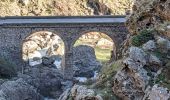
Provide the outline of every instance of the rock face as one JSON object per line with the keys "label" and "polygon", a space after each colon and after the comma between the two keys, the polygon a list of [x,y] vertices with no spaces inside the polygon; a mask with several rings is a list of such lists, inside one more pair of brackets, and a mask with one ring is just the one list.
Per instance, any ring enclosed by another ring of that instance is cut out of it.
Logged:
{"label": "rock face", "polygon": [[33,86],[39,90],[37,91],[43,95],[43,96],[48,97],[58,98],[58,97],[62,92],[62,88],[61,90],[62,85],[61,82],[63,77],[61,73],[55,68],[52,68],[46,67],[42,65],[39,65],[35,66],[26,72],[24,73],[26,74],[19,76],[22,78],[28,83],[32,85]]}
{"label": "rock face", "polygon": [[73,49],[73,56],[74,54],[73,60],[75,68],[75,72],[74,76],[79,77],[87,77],[89,78],[94,76],[94,71],[100,68],[101,66],[101,65],[96,59],[95,52],[93,48],[89,46],[83,45],[79,45],[81,46],[78,46],[74,48]]}
{"label": "rock face", "polygon": [[127,22],[127,26],[132,35],[137,34],[142,30],[145,29],[153,29],[153,28],[160,32],[163,35],[170,37],[170,33],[169,35],[170,30],[168,29],[170,18],[170,9],[169,5],[170,1],[168,0],[136,0],[132,9],[134,9],[130,17],[129,15]]}
{"label": "rock face", "polygon": [[43,100],[42,96],[40,95],[34,87],[28,84],[22,79],[19,79],[15,81],[8,81],[4,83],[0,86],[0,100]]}
{"label": "rock face", "polygon": [[58,15],[62,16],[63,15],[67,16],[89,15],[123,15],[127,12],[126,11],[131,9],[132,5],[132,0],[110,0],[112,1],[104,0],[80,0],[71,0],[67,1],[59,0],[49,0],[51,1],[43,0],[19,0],[15,1],[11,0],[4,0],[0,2],[0,9],[1,7],[0,15],[3,16],[12,16],[16,15],[21,16],[48,16],[52,15],[54,16]]}
{"label": "rock face", "polygon": [[67,90],[65,91],[58,100],[67,100],[70,96],[72,99],[73,100],[103,100],[101,96],[97,95],[96,95],[94,91],[90,89],[87,89],[86,87],[78,85],[75,85],[71,88],[73,89]]}
{"label": "rock face", "polygon": [[[145,55],[144,51],[139,48],[135,47],[131,47],[128,54],[129,54],[129,58],[126,58],[123,62],[124,66],[120,71],[119,70],[115,76],[114,81],[113,88],[113,92],[123,99],[130,100],[141,100],[145,94],[144,92],[146,87],[149,82],[150,77],[147,75],[147,71],[143,68],[146,63]],[[132,53],[133,51],[133,55]]]}
{"label": "rock face", "polygon": [[[158,82],[161,86],[165,86],[163,81],[165,81],[167,76],[163,76],[163,71],[169,69],[169,67],[165,67],[168,63],[170,61],[169,56],[169,30],[167,29],[170,23],[169,24],[170,18],[170,10],[169,3],[170,5],[170,0],[136,0],[136,1],[133,7],[133,11],[131,15],[129,16],[128,17],[127,23],[127,27],[131,33],[127,40],[127,42],[125,45],[123,62],[121,71],[118,71],[114,78],[113,83],[113,91],[116,95],[125,100],[168,100],[169,96],[169,91],[166,89],[157,85],[154,84]],[[168,80],[165,83],[169,84]],[[135,45],[135,43],[139,44],[141,45]],[[133,47],[135,46],[133,45],[137,46],[139,47]],[[160,78],[165,78],[164,80]],[[163,77],[160,76],[162,75]],[[148,97],[147,99],[145,98]]]}

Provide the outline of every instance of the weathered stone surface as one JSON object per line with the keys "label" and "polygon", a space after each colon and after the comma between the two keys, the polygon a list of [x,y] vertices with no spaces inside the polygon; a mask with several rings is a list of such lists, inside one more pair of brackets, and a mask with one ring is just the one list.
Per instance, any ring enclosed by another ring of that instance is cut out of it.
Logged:
{"label": "weathered stone surface", "polygon": [[[102,1],[90,0],[71,0],[68,2],[69,1],[57,0],[52,0],[48,1],[44,0],[37,0],[33,1],[27,0],[16,0],[12,1],[1,1],[0,3],[0,7],[3,6],[1,7],[7,10],[3,11],[5,10],[0,11],[0,15],[3,14],[7,15],[8,16],[14,16],[17,14],[13,13],[9,13],[17,10],[21,10],[21,12],[17,12],[19,17],[24,15],[27,16],[68,16],[93,15],[125,15],[126,13],[126,11],[130,10],[132,6],[132,0],[117,0],[110,1],[106,0]],[[50,8],[49,6],[50,4]]]}
{"label": "weathered stone surface", "polygon": [[[73,47],[77,39],[78,39],[83,35],[86,33],[91,32],[101,32],[109,36],[115,43],[115,48],[117,52],[118,52],[120,48],[119,46],[124,40],[125,39],[128,32],[123,22],[121,23],[100,23],[86,24],[88,23],[83,24],[77,23],[59,24],[58,25],[56,21],[56,24],[48,23],[50,24],[33,24],[35,25],[29,24],[23,24],[25,25],[18,24],[8,25],[1,27],[0,28],[0,35],[1,33],[0,42],[0,56],[5,57],[10,60],[14,62],[17,66],[19,70],[17,71],[22,70],[23,60],[27,61],[27,58],[26,60],[22,58],[22,54],[26,54],[22,52],[23,41],[33,35],[38,35],[35,33],[39,33],[43,32],[44,35],[50,37],[45,33],[47,32],[48,33],[52,32],[54,34],[58,36],[63,40],[64,44],[64,48],[65,54],[63,58],[62,67],[65,73],[66,78],[69,77],[70,79],[73,78],[72,72],[73,66]],[[41,44],[42,42],[44,45],[44,42],[39,41],[35,39],[37,43]],[[45,54],[44,53],[45,49],[42,49],[41,53]],[[43,61],[39,60],[36,62],[40,63]],[[80,17],[75,17],[75,19],[79,18]],[[115,58],[117,58],[116,54],[114,53],[115,54]],[[45,17],[44,17],[42,18],[49,19]],[[16,28],[11,28],[11,27],[15,27]],[[27,63],[29,62],[26,62],[23,64]],[[24,51],[26,51],[25,48]],[[45,41],[47,40],[42,40]],[[40,51],[38,54],[39,55]]]}
{"label": "weathered stone surface", "polygon": [[165,53],[169,53],[167,52],[170,51],[170,41],[167,39],[161,37],[157,37],[157,41],[158,47],[161,51],[161,52]]}
{"label": "weathered stone surface", "polygon": [[118,71],[114,78],[113,91],[114,93],[123,99],[130,100],[134,99],[134,100],[138,99],[136,100],[141,100],[143,97],[145,93],[144,92],[146,87],[148,83],[150,78],[147,74],[147,72],[144,68],[143,70],[143,66],[140,62],[136,62],[132,59],[128,58],[125,60],[124,61],[125,66],[122,70]]}
{"label": "weathered stone surface", "polygon": [[170,36],[166,33],[168,32],[162,28],[162,24],[169,23],[170,19],[170,9],[168,5],[169,5],[170,1],[168,0],[136,0],[133,7],[133,11],[131,15],[130,17],[129,15],[127,22],[127,26],[131,34],[138,34],[139,32],[140,31],[144,29],[153,29],[153,28],[157,30],[162,32],[164,36]]}
{"label": "weathered stone surface", "polygon": [[63,76],[62,75],[56,68],[53,68],[49,67],[51,68],[42,65],[39,65],[35,66],[28,71],[23,75],[21,75],[19,76],[25,80],[25,81],[38,89],[39,93],[40,93],[44,96],[49,97],[58,98],[61,93],[62,93],[62,89],[61,88],[62,86],[61,81],[63,80]]}
{"label": "weathered stone surface", "polygon": [[153,86],[149,94],[149,95],[148,99],[151,100],[169,100],[170,98],[170,93],[167,88],[159,87],[157,84]]}
{"label": "weathered stone surface", "polygon": [[89,78],[94,76],[94,71],[100,68],[101,66],[101,65],[97,60],[95,54],[94,48],[93,48],[89,46],[82,45],[78,46],[74,48],[73,49],[73,55],[74,55],[73,59],[74,65],[77,69],[75,72],[75,76],[78,77],[89,77]]}
{"label": "weathered stone surface", "polygon": [[67,100],[69,98],[70,92],[71,89],[69,88],[63,92],[60,96],[58,100]]}
{"label": "weathered stone surface", "polygon": [[156,44],[153,40],[149,40],[147,43],[143,44],[143,49],[146,51],[154,51],[156,48]]}
{"label": "weathered stone surface", "polygon": [[129,53],[129,58],[130,58],[136,62],[138,62],[143,65],[147,64],[146,63],[146,53],[141,49],[137,47],[131,47],[130,46],[129,51],[128,55]]}
{"label": "weathered stone surface", "polygon": [[143,67],[146,63],[147,61],[145,57],[146,56],[145,52],[141,49],[136,47],[131,47],[130,46],[129,51],[127,55],[130,57],[126,57],[128,58],[124,59],[123,64],[124,65],[122,69],[119,71],[117,73],[114,78],[113,85],[113,92],[121,98],[127,100],[140,100],[144,97],[145,93],[145,89],[147,86],[149,82],[150,78],[147,74],[148,73]]}
{"label": "weathered stone surface", "polygon": [[100,95],[96,95],[96,93],[91,89],[86,88],[85,86],[75,85],[70,89],[66,90],[60,97],[59,100],[66,100],[66,97],[68,100],[69,97],[73,99],[74,100],[103,100],[101,96]]}
{"label": "weathered stone surface", "polygon": [[34,87],[28,84],[22,79],[18,79],[15,81],[8,81],[3,83],[0,87],[0,100],[43,100],[43,98]]}
{"label": "weathered stone surface", "polygon": [[161,62],[157,56],[156,58],[156,56],[151,54],[149,58],[149,61],[150,65],[154,65],[152,66],[156,65],[160,67],[162,63]]}

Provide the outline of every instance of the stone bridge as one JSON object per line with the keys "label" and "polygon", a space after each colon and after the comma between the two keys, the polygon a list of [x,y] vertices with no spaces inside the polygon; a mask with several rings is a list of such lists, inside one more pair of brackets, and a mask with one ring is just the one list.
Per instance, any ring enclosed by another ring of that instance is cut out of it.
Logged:
{"label": "stone bridge", "polygon": [[128,32],[124,24],[125,20],[126,22],[125,16],[73,16],[71,17],[56,16],[52,17],[0,17],[0,56],[5,58],[13,62],[19,67],[18,70],[21,70],[22,66],[23,66],[24,62],[22,58],[22,47],[24,39],[29,36],[33,33],[41,31],[47,31],[52,32],[57,35],[61,37],[65,44],[64,69],[64,74],[65,78],[71,79],[73,75],[73,68],[72,70],[73,64],[73,60],[72,62],[73,56],[74,56],[72,52],[73,46],[77,39],[83,35],[84,34],[90,32],[101,32],[107,35],[112,39],[115,44],[116,48],[115,53],[116,56],[116,50],[120,49],[120,45],[125,39]]}

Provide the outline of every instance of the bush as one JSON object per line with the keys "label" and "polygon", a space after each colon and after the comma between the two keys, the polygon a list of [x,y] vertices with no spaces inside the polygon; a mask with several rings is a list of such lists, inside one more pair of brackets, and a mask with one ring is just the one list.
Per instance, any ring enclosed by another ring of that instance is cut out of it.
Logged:
{"label": "bush", "polygon": [[164,87],[170,89],[170,81],[167,76],[167,72],[166,74],[167,70],[168,69],[164,69],[161,74],[160,73],[154,81],[155,84],[159,84],[159,85]]}
{"label": "bush", "polygon": [[145,30],[141,31],[138,35],[132,37],[131,44],[134,46],[140,46],[145,43],[149,41],[150,40],[154,39],[154,35],[152,34],[156,31],[152,30]]}
{"label": "bush", "polygon": [[0,78],[10,78],[17,75],[16,66],[7,60],[3,58],[0,58]]}

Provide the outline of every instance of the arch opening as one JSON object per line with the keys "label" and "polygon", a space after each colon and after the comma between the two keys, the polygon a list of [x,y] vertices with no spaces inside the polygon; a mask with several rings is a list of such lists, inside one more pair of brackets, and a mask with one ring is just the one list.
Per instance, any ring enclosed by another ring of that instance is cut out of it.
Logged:
{"label": "arch opening", "polygon": [[85,45],[89,46],[93,48],[95,52],[96,59],[102,63],[103,64],[104,64],[114,61],[115,57],[116,46],[115,46],[114,42],[111,37],[106,34],[107,33],[99,32],[86,32],[86,33],[79,37],[78,40],[77,39],[74,45],[74,47],[76,47],[80,45]]}
{"label": "arch opening", "polygon": [[93,80],[97,78],[98,74],[103,66],[109,64],[113,61],[115,60],[115,55],[116,47],[111,37],[109,37],[106,33],[98,32],[87,32],[80,36],[76,41],[74,45],[73,52],[74,57],[73,58],[74,65],[79,69],[76,74],[76,70],[74,76],[79,82],[87,82],[87,80],[91,79]]}
{"label": "arch opening", "polygon": [[40,64],[42,64],[47,66],[58,67],[56,68],[61,69],[61,62],[64,55],[64,49],[65,49],[63,40],[56,34],[48,31],[41,31],[33,33],[32,34],[25,38],[23,43],[22,50],[22,59],[30,66],[34,66]]}

